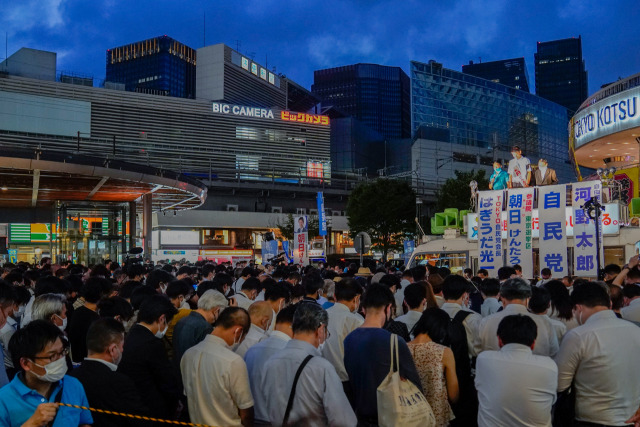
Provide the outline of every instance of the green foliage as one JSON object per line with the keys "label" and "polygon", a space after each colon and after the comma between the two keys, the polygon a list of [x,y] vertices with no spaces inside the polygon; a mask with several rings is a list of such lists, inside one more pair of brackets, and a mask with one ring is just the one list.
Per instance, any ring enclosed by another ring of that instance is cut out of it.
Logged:
{"label": "green foliage", "polygon": [[436,193],[437,200],[436,203],[436,212],[442,212],[447,208],[456,208],[460,210],[470,209],[470,190],[469,183],[474,179],[478,184],[478,189],[487,189],[489,183],[484,170],[473,170],[469,172],[463,172],[455,170],[456,178],[449,178],[444,184]]}
{"label": "green foliage", "polygon": [[349,198],[346,209],[351,236],[355,237],[358,232],[365,231],[370,235],[373,247],[382,251],[385,261],[389,251],[393,249],[401,250],[403,239],[415,231],[416,194],[408,183],[402,181],[385,179],[379,179],[374,181],[360,184],[354,189]]}
{"label": "green foliage", "polygon": [[[292,214],[288,214],[284,222],[278,222],[277,227],[285,240],[293,241],[294,237],[294,233],[296,221],[299,216],[294,217]],[[318,216],[307,216],[308,220],[308,231],[309,239],[319,235],[319,223]]]}

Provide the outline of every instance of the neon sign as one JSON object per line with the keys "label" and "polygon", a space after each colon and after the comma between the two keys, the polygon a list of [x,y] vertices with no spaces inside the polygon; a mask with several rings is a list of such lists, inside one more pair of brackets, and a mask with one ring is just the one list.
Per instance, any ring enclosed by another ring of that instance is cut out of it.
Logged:
{"label": "neon sign", "polygon": [[326,126],[330,125],[329,124],[329,117],[327,116],[307,114],[305,113],[292,113],[288,111],[281,111],[281,119],[285,121],[304,123],[314,124],[318,124]]}

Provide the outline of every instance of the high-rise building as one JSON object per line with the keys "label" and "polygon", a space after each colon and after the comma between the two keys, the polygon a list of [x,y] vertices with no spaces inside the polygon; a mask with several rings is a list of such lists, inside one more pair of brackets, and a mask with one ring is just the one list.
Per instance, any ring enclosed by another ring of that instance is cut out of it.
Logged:
{"label": "high-rise building", "polygon": [[462,72],[468,74],[518,89],[529,92],[529,78],[524,58],[514,58],[512,59],[500,60],[496,61],[475,63],[471,60],[468,65],[463,65]]}
{"label": "high-rise building", "polygon": [[333,107],[354,118],[378,132],[387,138],[409,138],[411,133],[410,104],[410,80],[401,68],[371,64],[360,64],[351,65],[315,71],[312,92],[316,94],[321,98],[323,107]]}
{"label": "high-rise building", "polygon": [[136,42],[107,50],[106,57],[106,82],[124,84],[127,91],[185,98],[195,98],[196,82],[196,51],[189,47],[165,35],[142,41]]}
{"label": "high-rise building", "polygon": [[568,158],[568,134],[565,108],[550,101],[529,93],[446,68],[434,61],[427,63],[411,61],[412,103],[412,124],[414,131],[414,140],[411,150],[412,168],[416,176],[433,186],[438,187],[447,179],[455,176],[455,171],[465,171],[483,169],[490,173],[494,160],[500,159],[505,162],[511,159],[510,148],[514,145],[520,146],[524,154],[534,163],[540,158],[546,158],[550,166],[555,169],[560,182],[570,182],[574,177]]}
{"label": "high-rise building", "polygon": [[588,95],[588,86],[587,73],[582,53],[581,37],[537,43],[537,51],[534,55],[535,59],[535,74],[536,94],[544,98],[566,107],[569,111],[569,116],[573,115]]}

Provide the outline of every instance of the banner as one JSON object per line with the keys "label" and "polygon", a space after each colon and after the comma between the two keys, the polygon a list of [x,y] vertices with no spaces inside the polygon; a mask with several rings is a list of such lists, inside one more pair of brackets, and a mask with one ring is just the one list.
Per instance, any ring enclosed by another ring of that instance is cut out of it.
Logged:
{"label": "banner", "polygon": [[532,222],[534,192],[534,188],[508,189],[507,204],[507,240],[506,245],[507,265],[514,265],[519,264],[522,268],[522,273],[524,278],[533,278]]}
{"label": "banner", "polygon": [[271,262],[272,259],[277,257],[278,253],[278,240],[265,241],[263,240],[261,245],[262,251],[262,265],[265,265]]}
{"label": "banner", "polygon": [[499,268],[503,266],[502,229],[501,224],[501,215],[504,202],[504,191],[479,191],[478,221],[479,269],[486,269],[491,277],[497,277],[497,272]]}
{"label": "banner", "polygon": [[308,232],[302,233],[295,233],[294,236],[293,259],[294,264],[299,264],[305,266],[309,264],[308,243]]}
{"label": "banner", "polygon": [[[597,259],[598,253],[596,243],[596,232],[595,221],[590,218],[582,207],[594,197],[600,204],[602,201],[602,185],[600,181],[587,181],[572,184],[572,200],[574,223],[574,275],[582,277],[598,277],[597,264]],[[601,266],[604,262],[603,258],[602,231],[602,227],[599,228],[600,236],[600,254]]]}
{"label": "banner", "polygon": [[540,269],[547,268],[551,270],[553,278],[560,279],[568,274],[567,259],[566,222],[565,214],[566,200],[566,185],[556,185],[552,186],[544,186],[538,187],[538,202],[540,234],[539,243],[539,259]]}
{"label": "banner", "polygon": [[284,251],[288,262],[290,263],[291,261],[290,242],[288,241],[282,241],[283,253]]}
{"label": "banner", "polygon": [[319,225],[319,236],[327,236],[327,224],[325,211],[324,204],[323,193],[318,191],[317,196],[317,206]]}
{"label": "banner", "polygon": [[404,260],[404,264],[408,267],[408,263],[411,256],[415,248],[415,241],[413,240],[404,240],[403,244],[404,248],[404,252],[403,256]]}
{"label": "banner", "polygon": [[9,262],[13,264],[17,264],[18,260],[17,262],[18,250],[16,249],[8,249],[9,261]]}

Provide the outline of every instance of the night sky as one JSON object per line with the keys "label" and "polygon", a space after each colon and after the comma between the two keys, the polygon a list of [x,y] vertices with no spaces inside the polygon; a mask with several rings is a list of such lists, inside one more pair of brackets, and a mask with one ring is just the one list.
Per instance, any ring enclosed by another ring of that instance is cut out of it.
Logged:
{"label": "night sky", "polygon": [[[245,1],[87,0],[0,0],[0,41],[8,35],[8,55],[23,47],[53,51],[58,53],[58,70],[104,78],[106,49],[165,34],[193,48],[203,47],[205,27],[207,45],[223,42],[249,56],[259,63],[286,75],[307,88],[313,84],[313,70],[361,62],[398,66],[408,71],[410,60],[427,61],[432,58],[457,71],[470,60],[487,61],[519,57],[525,57],[533,92],[535,42],[582,36],[584,56],[589,77],[589,94],[594,93],[603,84],[640,72],[640,5],[637,0],[607,0],[522,1],[518,0],[420,1],[326,0],[322,2],[271,0]],[[0,49],[0,57],[5,58],[5,49]]]}

